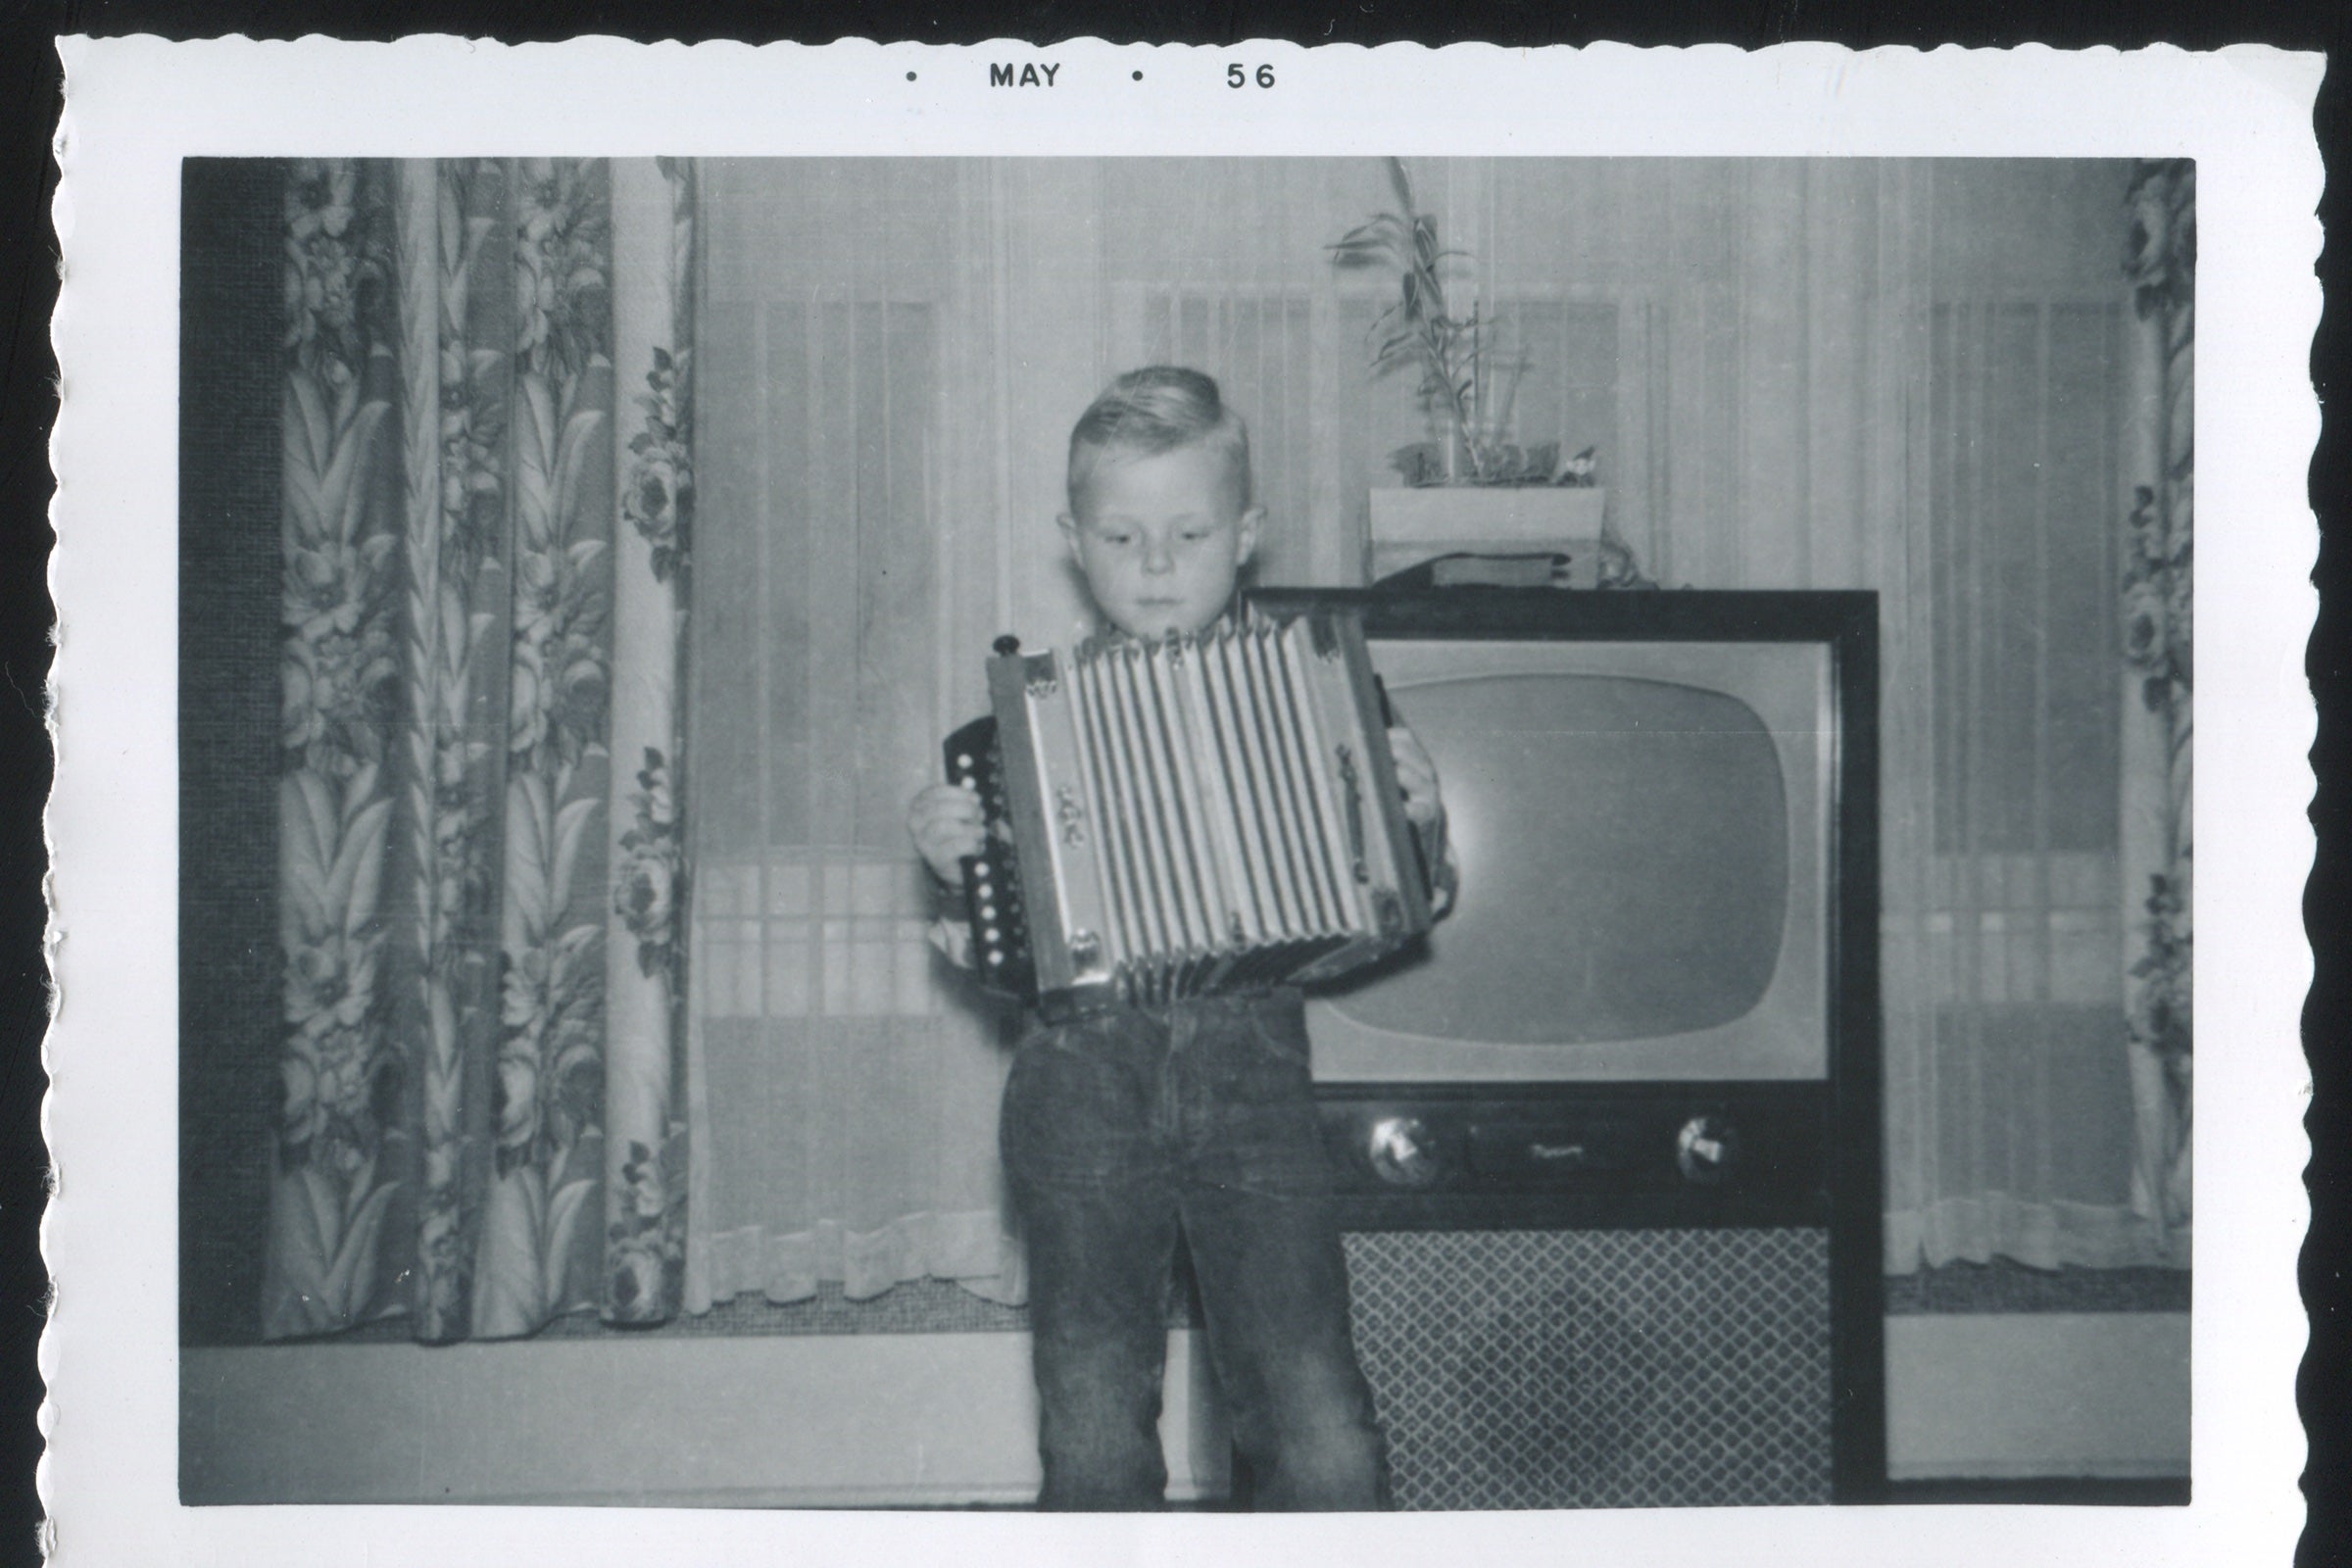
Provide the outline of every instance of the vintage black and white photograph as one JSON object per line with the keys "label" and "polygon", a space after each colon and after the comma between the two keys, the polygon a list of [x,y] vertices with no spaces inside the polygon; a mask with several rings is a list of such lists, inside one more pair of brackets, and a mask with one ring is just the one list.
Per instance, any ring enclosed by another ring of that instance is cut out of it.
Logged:
{"label": "vintage black and white photograph", "polygon": [[170,1261],[176,1502],[1226,1513],[1664,1509],[1851,1503],[2119,1504],[2180,1516],[2213,1449],[2192,1432],[2195,857],[2195,573],[2199,208],[2212,169],[2156,137],[2132,156],[1424,155],[1363,154],[750,156],[578,153],[374,155],[352,138],[177,162],[172,441],[172,726],[169,1039],[151,1042],[175,1123]]}
{"label": "vintage black and white photograph", "polygon": [[[568,1422],[511,1451],[509,1469],[365,1396],[289,1409],[284,1380],[331,1392],[355,1353],[421,1388],[494,1365],[432,1348],[509,1343],[501,1382],[524,1411],[613,1363],[658,1359],[671,1385],[630,1425],[685,1453],[740,1358],[701,1383],[692,1351],[718,1339],[791,1338],[792,1373],[829,1396],[808,1473],[677,1470],[779,1501],[1298,1499],[1371,1507],[1823,1501],[1891,1475],[2185,1479],[2194,168],[2100,161],[604,160],[190,162],[183,214],[183,1483],[196,1499],[403,1500],[425,1478],[523,1497],[601,1469]],[[1353,625],[1440,807],[1410,838],[1412,803],[1365,752],[1355,691],[1295,712],[1288,641],[1251,645],[1245,627]],[[957,867],[999,814],[1026,992],[974,972],[970,921],[1010,921]],[[942,773],[941,741],[997,703],[999,781],[986,802]],[[999,634],[1071,667],[1062,707],[1037,695],[1057,664],[1023,665],[1025,756],[1006,755]],[[1354,754],[1404,804],[1406,838],[1314,748]],[[1303,987],[1293,972],[1358,945],[1383,970]],[[1061,858],[1016,831],[1071,802]]]}

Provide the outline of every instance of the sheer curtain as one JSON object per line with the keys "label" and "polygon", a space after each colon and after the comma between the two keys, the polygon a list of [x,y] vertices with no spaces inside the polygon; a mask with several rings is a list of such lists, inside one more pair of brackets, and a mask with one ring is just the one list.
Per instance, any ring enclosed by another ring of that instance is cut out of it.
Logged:
{"label": "sheer curtain", "polygon": [[706,164],[711,240],[698,366],[705,419],[698,459],[704,530],[694,684],[696,865],[690,1097],[698,1132],[685,1300],[695,1311],[748,1291],[790,1301],[836,1280],[856,1298],[918,1276],[954,1277],[986,1295],[1018,1299],[1021,1278],[1000,1215],[993,1106],[1004,1069],[998,1023],[938,971],[926,939],[930,894],[903,828],[906,799],[936,772],[938,738],[980,707],[979,657],[1001,616],[997,411],[1001,343],[985,169],[952,164]]}
{"label": "sheer curtain", "polygon": [[[947,727],[981,710],[980,656],[996,633],[1061,642],[1083,612],[1054,528],[1068,423],[1111,372],[1173,358],[1214,373],[1251,423],[1259,492],[1270,512],[1260,581],[1360,582],[1368,489],[1394,482],[1385,454],[1423,434],[1408,385],[1365,377],[1379,280],[1331,269],[1324,246],[1394,197],[1376,159],[728,163],[708,166],[710,260],[702,350],[704,535],[696,644],[695,1176],[689,1304],[755,1288],[785,1299],[837,1278],[856,1296],[927,1272],[1017,1298],[993,1152],[1002,1021],[972,1008],[921,947],[922,892],[899,818]],[[1597,447],[1612,528],[1662,583],[1707,587],[1875,588],[1883,596],[1888,1267],[2001,1254],[2038,1265],[2141,1263],[2165,1255],[2155,1226],[2132,1202],[2133,1093],[2126,1040],[2118,856],[2117,534],[2126,296],[2116,269],[2127,166],[2100,162],[1410,161],[1419,200],[1465,261],[1456,298],[1499,315],[1516,359],[1518,438]]]}
{"label": "sheer curtain", "polygon": [[2082,162],[1758,162],[1432,166],[1427,183],[1456,205],[1455,241],[1482,253],[1489,294],[1509,319],[1521,299],[1614,298],[1619,319],[1611,521],[1661,582],[1708,587],[1872,587],[1882,602],[1887,1267],[2004,1256],[2037,1266],[2146,1263],[2166,1257],[2162,1238],[2131,1198],[2136,1125],[2124,1021],[2118,879],[2117,514],[2125,298],[2115,270],[2126,165]]}

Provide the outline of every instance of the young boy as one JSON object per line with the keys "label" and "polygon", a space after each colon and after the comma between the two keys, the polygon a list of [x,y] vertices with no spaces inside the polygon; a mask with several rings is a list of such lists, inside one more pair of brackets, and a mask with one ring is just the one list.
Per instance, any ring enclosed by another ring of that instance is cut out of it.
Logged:
{"label": "young boy", "polygon": [[[1140,1509],[1163,1506],[1166,1477],[1157,1434],[1171,1262],[1180,1227],[1195,1261],[1212,1362],[1262,1508],[1372,1510],[1386,1501],[1385,1448],[1350,1339],[1346,1273],[1316,1118],[1299,991],[1277,988],[1107,1012],[1058,1026],[1029,1018],[1004,1094],[1000,1146],[1028,1249],[1046,1509]],[[1108,632],[1141,639],[1197,631],[1241,613],[1236,577],[1255,548],[1264,513],[1251,503],[1247,430],[1205,374],[1164,366],[1123,374],[1081,416],[1071,435],[1063,535]],[[959,858],[978,852],[984,832],[979,805],[966,791],[941,783],[916,796],[908,820],[917,848],[945,888],[960,889]],[[1406,811],[1440,874],[1440,908],[1452,897],[1438,780],[1423,747],[1400,728],[1391,733]]]}

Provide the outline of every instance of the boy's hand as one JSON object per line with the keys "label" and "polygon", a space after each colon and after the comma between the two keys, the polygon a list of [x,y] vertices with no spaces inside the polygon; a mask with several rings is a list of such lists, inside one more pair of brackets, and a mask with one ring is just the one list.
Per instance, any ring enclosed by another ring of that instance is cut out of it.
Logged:
{"label": "boy's hand", "polygon": [[939,782],[924,789],[915,797],[909,808],[908,829],[921,856],[939,881],[954,887],[961,887],[960,858],[979,854],[985,842],[984,812],[976,793],[967,787]]}
{"label": "boy's hand", "polygon": [[1389,734],[1397,781],[1402,794],[1407,817],[1418,828],[1427,830],[1443,817],[1443,803],[1435,764],[1422,745],[1409,729],[1399,725],[1391,728]]}

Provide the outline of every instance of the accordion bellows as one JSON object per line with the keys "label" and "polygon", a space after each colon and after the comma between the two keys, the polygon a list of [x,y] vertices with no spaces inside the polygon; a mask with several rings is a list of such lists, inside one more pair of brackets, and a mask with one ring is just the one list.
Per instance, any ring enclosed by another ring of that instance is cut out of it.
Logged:
{"label": "accordion bellows", "polygon": [[991,827],[986,852],[965,861],[965,902],[981,979],[1055,1017],[1257,987],[1325,980],[1387,956],[1430,927],[1429,876],[1404,814],[1361,623],[1351,612],[1317,609],[1284,620],[1259,619],[1150,642],[1092,642],[1071,653],[1024,653],[1007,637],[988,664],[993,715],[957,731],[946,745],[949,779],[979,790]]}

